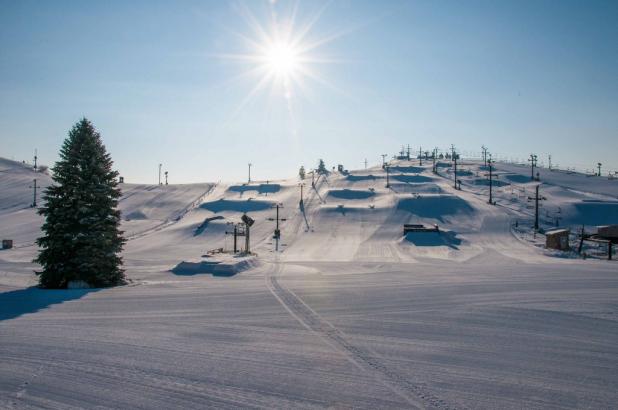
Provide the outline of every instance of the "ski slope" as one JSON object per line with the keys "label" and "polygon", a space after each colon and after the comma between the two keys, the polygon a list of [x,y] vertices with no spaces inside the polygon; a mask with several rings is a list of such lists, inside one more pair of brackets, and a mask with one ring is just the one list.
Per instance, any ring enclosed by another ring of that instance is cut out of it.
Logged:
{"label": "ski slope", "polygon": [[[33,287],[36,247],[30,245],[39,233],[41,220],[29,206],[27,182],[33,175],[6,161],[0,182],[14,181],[0,196],[0,228],[2,235],[15,234],[16,248],[0,252],[0,408],[186,408],[190,407],[245,408],[611,408],[618,402],[618,271],[616,263],[599,259],[581,260],[547,251],[512,227],[531,223],[530,197],[537,182],[529,181],[528,169],[497,164],[496,206],[488,204],[486,172],[478,161],[463,162],[460,172],[462,191],[453,188],[453,170],[448,163],[440,164],[438,175],[431,172],[431,164],[414,161],[393,162],[388,175],[379,167],[320,176],[314,186],[306,179],[302,205],[298,180],[255,181],[250,184],[124,185],[120,206],[128,239],[123,255],[130,285],[112,289],[44,291]],[[618,220],[617,180],[541,172],[542,227],[593,225]],[[179,269],[184,261],[200,260],[209,249],[231,248],[230,223],[238,222],[244,211],[256,221],[251,230],[251,245],[259,263],[231,277]],[[401,234],[404,222],[439,226],[441,233]],[[273,239],[275,204],[280,205],[282,239],[277,253]]]}

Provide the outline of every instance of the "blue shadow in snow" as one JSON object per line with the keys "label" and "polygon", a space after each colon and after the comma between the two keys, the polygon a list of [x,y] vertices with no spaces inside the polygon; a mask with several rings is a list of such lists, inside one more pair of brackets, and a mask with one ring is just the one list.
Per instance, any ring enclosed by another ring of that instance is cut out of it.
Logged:
{"label": "blue shadow in snow", "polygon": [[[474,181],[474,185],[487,186],[489,186],[489,179],[475,179]],[[493,180],[492,186],[497,187],[502,187],[510,184],[504,181],[497,180]]]}
{"label": "blue shadow in snow", "polygon": [[569,219],[569,222],[588,225],[607,225],[618,224],[618,202],[588,201],[573,204],[576,211],[575,215]]}
{"label": "blue shadow in snow", "polygon": [[526,183],[531,182],[531,180],[530,176],[526,176],[517,174],[508,174],[504,176],[506,177],[505,178],[512,182],[517,183]]}
{"label": "blue shadow in snow", "polygon": [[269,209],[272,207],[272,202],[268,201],[248,200],[229,200],[221,199],[216,201],[205,203],[199,206],[200,208],[208,210],[215,213],[227,211],[236,212],[243,212],[241,213],[259,211]]}
{"label": "blue shadow in snow", "polygon": [[412,166],[394,166],[390,167],[390,172],[411,173],[420,173],[424,171],[424,168]]}
{"label": "blue shadow in snow", "polygon": [[466,215],[472,214],[475,210],[466,201],[456,196],[444,195],[439,195],[435,196],[421,196],[417,198],[406,198],[399,201],[397,208],[411,213],[423,218],[432,218],[443,222],[443,216],[459,214]]}
{"label": "blue shadow in snow", "polygon": [[375,195],[375,193],[370,191],[358,190],[345,189],[341,190],[333,190],[329,191],[328,195],[336,198],[352,200],[365,199],[369,198]]}
{"label": "blue shadow in snow", "polygon": [[449,231],[442,231],[438,232],[410,232],[405,235],[405,240],[417,246],[447,246],[453,249],[459,249],[456,247],[462,243],[461,239],[457,238],[455,232]]}
{"label": "blue shadow in snow", "polygon": [[423,183],[430,182],[433,180],[432,179],[426,176],[418,175],[407,175],[401,174],[399,175],[394,175],[390,178],[406,183]]}
{"label": "blue shadow in snow", "polygon": [[0,321],[16,318],[25,314],[34,313],[53,305],[62,303],[68,301],[79,299],[89,293],[97,291],[101,289],[43,289],[36,287],[27,288],[0,293]]}
{"label": "blue shadow in snow", "polygon": [[278,184],[262,184],[258,185],[242,185],[230,186],[228,190],[233,192],[237,192],[242,193],[249,191],[256,191],[260,194],[273,193],[279,192],[282,187]]}
{"label": "blue shadow in snow", "polygon": [[367,175],[352,175],[350,174],[346,176],[346,179],[350,181],[351,182],[368,181],[368,180],[372,181],[382,177],[375,176],[371,174]]}

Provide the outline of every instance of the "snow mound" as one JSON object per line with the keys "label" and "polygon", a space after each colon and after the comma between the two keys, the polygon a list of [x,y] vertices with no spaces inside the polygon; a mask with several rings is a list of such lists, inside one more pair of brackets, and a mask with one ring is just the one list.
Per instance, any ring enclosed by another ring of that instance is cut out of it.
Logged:
{"label": "snow mound", "polygon": [[210,223],[211,222],[217,220],[221,220],[226,219],[222,216],[219,215],[217,216],[207,218],[195,229],[194,236],[201,235],[206,229]]}
{"label": "snow mound", "polygon": [[207,259],[203,259],[190,261],[182,261],[171,270],[174,274],[179,275],[211,274],[214,276],[232,276],[246,270],[260,265],[259,260],[254,256],[232,256],[228,257],[212,257]]}
{"label": "snow mound", "polygon": [[272,208],[273,202],[269,201],[255,200],[234,200],[220,199],[212,202],[207,202],[201,205],[200,208],[208,210],[215,213],[222,212],[239,212],[243,213],[260,211]]}
{"label": "snow mound", "polygon": [[375,192],[367,190],[341,189],[343,190],[330,190],[327,195],[334,198],[350,200],[355,200],[366,199],[374,196]]}

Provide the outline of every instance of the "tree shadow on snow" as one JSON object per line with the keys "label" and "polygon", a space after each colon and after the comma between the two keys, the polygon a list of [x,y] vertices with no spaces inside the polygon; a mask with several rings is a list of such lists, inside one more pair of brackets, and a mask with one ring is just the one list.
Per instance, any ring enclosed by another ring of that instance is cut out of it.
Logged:
{"label": "tree shadow on snow", "polygon": [[12,319],[16,318],[25,314],[34,313],[56,304],[60,304],[66,301],[76,300],[81,298],[89,293],[97,291],[101,289],[43,289],[36,287],[28,287],[30,288],[16,290],[0,293],[0,321]]}

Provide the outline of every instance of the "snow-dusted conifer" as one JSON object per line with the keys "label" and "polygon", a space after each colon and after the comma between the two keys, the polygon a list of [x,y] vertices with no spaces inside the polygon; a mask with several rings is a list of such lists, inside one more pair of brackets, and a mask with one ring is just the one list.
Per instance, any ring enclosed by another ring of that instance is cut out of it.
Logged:
{"label": "snow-dusted conifer", "polygon": [[99,134],[90,121],[83,117],[71,130],[60,151],[60,159],[53,168],[53,176],[54,184],[47,189],[43,197],[44,205],[38,212],[46,218],[42,228],[44,235],[36,241],[41,249],[36,260],[43,268],[41,272],[37,272],[41,286],[49,288],[65,288],[70,281],[83,281],[94,287],[103,287],[117,285],[124,282],[124,273],[122,269],[122,259],[119,255],[125,242],[119,229],[120,213],[116,208],[121,194],[117,186],[117,172],[112,170],[113,163],[102,142]]}
{"label": "snow-dusted conifer", "polygon": [[328,172],[325,166],[325,164],[323,160],[321,159],[320,158],[318,168],[317,170],[318,174],[327,174]]}

